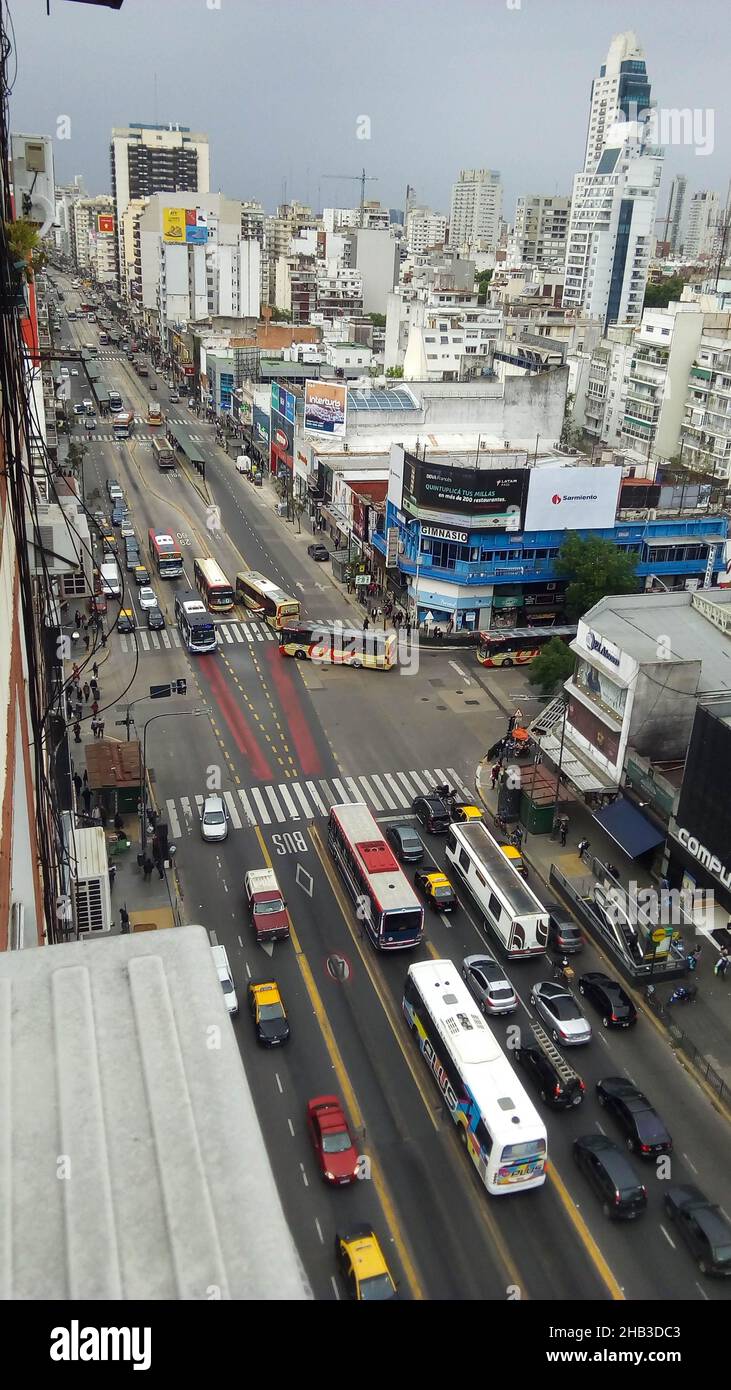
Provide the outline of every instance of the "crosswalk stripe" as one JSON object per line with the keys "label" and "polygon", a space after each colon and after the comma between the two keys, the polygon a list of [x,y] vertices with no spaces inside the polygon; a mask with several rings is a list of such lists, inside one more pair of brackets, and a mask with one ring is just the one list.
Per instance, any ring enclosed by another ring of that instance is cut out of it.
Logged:
{"label": "crosswalk stripe", "polygon": [[161,641],[163,645],[166,649],[170,649],[171,643],[169,634],[165,630],[161,634]]}
{"label": "crosswalk stripe", "polygon": [[251,826],[255,826],[257,821],[248,799],[245,793],[242,789],[238,789],[238,796],[241,801],[244,812],[248,821]]}
{"label": "crosswalk stripe", "polygon": [[350,804],[350,796],[339,779],[332,779],[332,784],[336,791],[338,798],[339,804]]}
{"label": "crosswalk stripe", "polygon": [[160,649],[160,640],[156,632],[151,632],[149,635],[151,643],[155,649]]}
{"label": "crosswalk stripe", "polygon": [[223,797],[229,812],[230,817],[235,829],[242,829],[242,823],[234,801],[233,794],[229,791],[223,792]]}
{"label": "crosswalk stripe", "polygon": [[297,782],[291,784],[294,793],[301,805],[307,818],[311,818],[313,814],[312,809],[309,804],[303,790]]}
{"label": "crosswalk stripe", "polygon": [[252,632],[248,624],[242,624],[244,634],[248,642],[251,643],[255,640]]}
{"label": "crosswalk stripe", "polygon": [[439,784],[442,785],[447,783],[447,778],[442,769],[437,768],[435,771],[439,781]]}
{"label": "crosswalk stripe", "polygon": [[328,808],[322,801],[316,788],[314,783],[311,781],[307,781],[306,786],[317,809],[321,814],[326,815],[328,812]]}
{"label": "crosswalk stripe", "polygon": [[396,775],[405,788],[407,794],[409,806],[411,804],[414,798],[414,791],[409,781],[406,773],[398,772]]}
{"label": "crosswalk stripe", "polygon": [[148,637],[145,632],[140,631],[139,636],[143,647],[146,651],[150,649],[150,645]]}
{"label": "crosswalk stripe", "polygon": [[385,779],[393,792],[399,804],[405,808],[409,806],[409,802],[404,796],[402,791],[392,774],[384,774]]}
{"label": "crosswalk stripe", "polygon": [[195,794],[195,800],[199,816],[201,815],[203,809],[204,799],[202,795]]}
{"label": "crosswalk stripe", "polygon": [[253,628],[255,640],[262,641],[264,640],[260,627],[256,626]]}
{"label": "crosswalk stripe", "polygon": [[381,812],[384,808],[373,791],[370,786],[368,780],[365,776],[360,776],[358,779],[362,785],[365,793],[372,803],[376,811]]}
{"label": "crosswalk stripe", "polygon": [[382,779],[377,775],[373,773],[372,780],[376,785],[379,793],[388,808],[392,810],[396,808],[396,803],[392,800],[389,792],[384,785]]}
{"label": "crosswalk stripe", "polygon": [[299,811],[293,800],[288,788],[285,784],[280,784],[278,788],[281,797],[290,814],[290,819],[300,819]]}
{"label": "crosswalk stripe", "polygon": [[417,788],[419,794],[427,794],[429,790],[428,786],[415,771],[410,771],[409,776],[413,781]]}
{"label": "crosswalk stripe", "polygon": [[448,773],[452,783],[462,791],[465,796],[469,798],[472,794],[461,780],[456,772],[453,768],[447,768],[447,773]]}
{"label": "crosswalk stripe", "polygon": [[270,785],[265,788],[266,793],[278,822],[280,823],[284,822],[286,818],[282,810],[274,790]]}
{"label": "crosswalk stripe", "polygon": [[362,801],[362,795],[354,778],[345,777],[344,780],[350,792],[353,802],[358,803]]}
{"label": "crosswalk stripe", "polygon": [[319,779],[319,785],[326,800],[328,809],[337,803],[337,797],[333,794],[326,780]]}
{"label": "crosswalk stripe", "polygon": [[181,834],[181,829],[174,801],[167,799],[166,806],[171,830],[174,837],[179,838]]}
{"label": "crosswalk stripe", "polygon": [[240,627],[236,624],[231,624],[231,631],[236,642],[243,643],[244,639]]}
{"label": "crosswalk stripe", "polygon": [[180,799],[184,817],[187,826],[189,830],[192,830],[193,824],[193,815],[190,803],[189,798],[185,797],[181,797]]}
{"label": "crosswalk stripe", "polygon": [[220,630],[217,628],[215,633],[217,646],[223,646],[223,638]]}
{"label": "crosswalk stripe", "polygon": [[431,792],[436,785],[438,784],[437,779],[434,774],[427,770],[424,770],[422,774],[428,783],[428,790]]}
{"label": "crosswalk stripe", "polygon": [[261,793],[258,788],[251,788],[251,795],[256,805],[259,815],[259,819],[266,825],[271,824],[271,818]]}
{"label": "crosswalk stripe", "polygon": [[123,652],[127,653],[129,649],[126,635],[120,633],[120,645]]}
{"label": "crosswalk stripe", "polygon": [[180,648],[182,644],[180,637],[177,631],[173,629],[171,633],[172,642],[174,646]]}
{"label": "crosswalk stripe", "polygon": [[233,638],[230,633],[226,624],[219,624],[219,630],[223,635],[227,643],[232,644],[233,642]]}

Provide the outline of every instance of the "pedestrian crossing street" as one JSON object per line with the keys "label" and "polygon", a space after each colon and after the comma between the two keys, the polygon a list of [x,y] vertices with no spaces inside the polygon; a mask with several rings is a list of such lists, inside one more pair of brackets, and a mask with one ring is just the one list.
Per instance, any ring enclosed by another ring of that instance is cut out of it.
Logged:
{"label": "pedestrian crossing street", "polygon": [[[242,644],[277,640],[276,634],[266,624],[229,622],[225,623],[218,622],[216,626],[217,645],[222,648],[227,645]],[[120,634],[119,638],[122,652],[134,651],[136,641],[140,649],[144,651],[178,648],[184,646],[176,628],[164,629],[158,632],[139,628],[134,635]]]}
{"label": "pedestrian crossing street", "polygon": [[[429,793],[437,784],[449,782],[469,800],[473,794],[453,768],[431,770],[372,774],[354,777],[302,780],[251,786],[221,793],[228,810],[230,830],[236,831],[248,828],[296,823],[327,816],[332,805],[364,801],[376,815],[409,811],[415,796]],[[177,839],[184,833],[198,832],[204,796],[197,794],[165,800],[164,805],[172,838]]]}

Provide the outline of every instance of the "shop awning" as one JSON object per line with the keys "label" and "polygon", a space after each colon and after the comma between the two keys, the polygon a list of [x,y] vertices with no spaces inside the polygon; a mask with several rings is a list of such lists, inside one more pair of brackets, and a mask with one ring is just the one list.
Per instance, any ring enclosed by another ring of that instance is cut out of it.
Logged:
{"label": "shop awning", "polygon": [[595,814],[593,818],[619,847],[632,859],[636,859],[665,841],[665,834],[636,807],[625,798],[620,796],[612,803]]}

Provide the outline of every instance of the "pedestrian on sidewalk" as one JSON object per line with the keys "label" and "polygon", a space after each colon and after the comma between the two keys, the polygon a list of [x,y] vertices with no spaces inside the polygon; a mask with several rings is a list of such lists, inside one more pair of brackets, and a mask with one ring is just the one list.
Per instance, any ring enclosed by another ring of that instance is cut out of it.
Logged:
{"label": "pedestrian on sidewalk", "polygon": [[120,812],[116,812],[114,819],[114,827],[117,832],[124,831],[124,822]]}
{"label": "pedestrian on sidewalk", "polygon": [[75,743],[81,743],[81,728],[80,723],[77,719],[73,726],[74,738]]}
{"label": "pedestrian on sidewalk", "polygon": [[83,684],[83,693],[84,701],[88,704],[91,689],[88,681]]}
{"label": "pedestrian on sidewalk", "polygon": [[116,864],[113,863],[108,866],[109,879],[110,887],[110,891],[113,890],[115,877],[116,879],[117,868]]}
{"label": "pedestrian on sidewalk", "polygon": [[98,804],[94,808],[92,812],[92,820],[95,826],[101,826],[102,823],[101,810]]}
{"label": "pedestrian on sidewalk", "polygon": [[714,966],[714,974],[720,978],[724,979],[729,965],[729,956],[727,946],[721,946],[719,956]]}
{"label": "pedestrian on sidewalk", "polygon": [[96,719],[92,719],[90,725],[91,730],[93,738],[96,739],[97,737],[97,727],[98,727]]}
{"label": "pedestrian on sidewalk", "polygon": [[560,819],[559,828],[560,843],[562,847],[566,847],[569,824],[568,816],[564,816]]}
{"label": "pedestrian on sidewalk", "polygon": [[81,673],[78,664],[75,663],[72,670],[71,682],[74,686],[79,682]]}
{"label": "pedestrian on sidewalk", "polygon": [[154,867],[156,867],[158,871],[160,879],[164,879],[164,872],[160,848],[159,844],[153,844],[153,857]]}
{"label": "pedestrian on sidewalk", "polygon": [[92,673],[95,684],[98,677],[98,665],[96,661],[92,665]]}
{"label": "pedestrian on sidewalk", "polygon": [[85,767],[83,775],[83,782],[84,786],[88,786],[88,771]]}
{"label": "pedestrian on sidewalk", "polygon": [[364,632],[368,631],[369,625],[369,620],[367,616],[363,620],[362,628]]}
{"label": "pedestrian on sidewalk", "polygon": [[590,843],[587,838],[583,838],[577,845],[577,850],[579,857],[583,859],[590,847]]}
{"label": "pedestrian on sidewalk", "polygon": [[145,882],[150,882],[152,873],[154,866],[152,859],[148,856],[145,857],[143,864],[143,874]]}
{"label": "pedestrian on sidewalk", "polygon": [[491,784],[492,790],[494,790],[501,771],[501,763],[495,763],[491,769]]}
{"label": "pedestrian on sidewalk", "polygon": [[100,689],[96,678],[92,678],[90,685],[90,691],[92,698],[96,701],[98,701],[100,697]]}
{"label": "pedestrian on sidewalk", "polygon": [[125,906],[120,909],[120,925],[122,934],[126,934],[130,932],[129,914]]}
{"label": "pedestrian on sidewalk", "polygon": [[82,789],[82,799],[83,801],[85,814],[88,816],[91,810],[91,789],[87,786]]}
{"label": "pedestrian on sidewalk", "polygon": [[94,699],[92,706],[92,713],[95,718],[99,712],[98,701]]}
{"label": "pedestrian on sidewalk", "polygon": [[105,723],[104,719],[97,720],[98,739],[102,740],[104,736],[104,731]]}
{"label": "pedestrian on sidewalk", "polygon": [[83,783],[81,775],[76,771],[73,775],[73,781],[76,793],[77,801],[80,799],[82,790]]}
{"label": "pedestrian on sidewalk", "polygon": [[84,638],[85,650],[88,654],[89,651],[91,638],[88,630],[84,634]]}
{"label": "pedestrian on sidewalk", "polygon": [[80,610],[76,609],[74,617],[74,624],[76,631],[80,628],[82,616]]}

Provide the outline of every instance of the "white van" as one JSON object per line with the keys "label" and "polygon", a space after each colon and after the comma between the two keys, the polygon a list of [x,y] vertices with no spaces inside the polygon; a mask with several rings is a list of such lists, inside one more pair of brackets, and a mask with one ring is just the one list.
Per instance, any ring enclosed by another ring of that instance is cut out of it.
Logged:
{"label": "white van", "polygon": [[101,565],[100,572],[102,584],[102,592],[106,597],[121,597],[121,581],[119,567],[115,561],[110,561]]}
{"label": "white van", "polygon": [[230,1015],[234,1016],[238,1014],[238,1003],[231,970],[226,950],[223,945],[215,945],[211,947],[214,962],[223,991],[227,1007]]}

